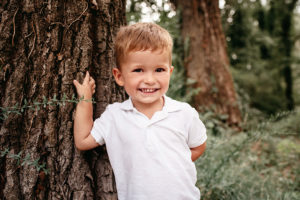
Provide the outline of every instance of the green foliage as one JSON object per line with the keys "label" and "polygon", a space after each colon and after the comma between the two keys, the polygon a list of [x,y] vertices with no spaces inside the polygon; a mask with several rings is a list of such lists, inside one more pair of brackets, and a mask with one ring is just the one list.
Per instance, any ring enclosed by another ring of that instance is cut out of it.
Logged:
{"label": "green foliage", "polygon": [[296,105],[300,105],[300,66],[299,68],[300,63],[300,59],[299,55],[300,49],[300,13],[295,13],[294,18],[295,25],[294,28],[296,35],[295,33],[294,40],[295,44],[294,48],[293,57],[295,58],[292,65],[293,74],[294,86],[294,90],[295,103]]}
{"label": "green foliage", "polygon": [[[245,1],[234,0],[226,1],[224,9],[222,11],[222,19],[226,37],[228,44],[228,49],[233,75],[237,88],[248,94],[250,106],[258,109],[268,114],[276,113],[284,110],[289,109],[290,98],[299,99],[299,93],[296,88],[291,93],[288,89],[288,84],[295,87],[297,85],[293,83],[293,79],[298,83],[299,76],[296,75],[296,71],[292,71],[291,79],[284,69],[291,67],[294,70],[299,66],[299,54],[291,54],[295,44],[293,37],[300,31],[294,28],[294,24],[298,24],[295,20],[299,21],[299,18],[295,18],[296,14],[292,15],[295,7],[294,1],[274,0],[266,1],[266,4],[262,4],[261,1],[243,0]],[[299,105],[298,100],[295,106]]]}
{"label": "green foliage", "polygon": [[0,158],[7,156],[12,159],[16,160],[16,167],[18,167],[26,165],[30,166],[34,166],[38,172],[42,170],[46,174],[50,173],[49,172],[49,169],[46,168],[46,164],[44,161],[41,165],[40,162],[40,158],[35,159],[35,160],[31,158],[31,157],[28,153],[24,158],[23,153],[21,150],[18,154],[16,154],[10,153],[8,148],[4,149],[6,150],[0,151]]}
{"label": "green foliage", "polygon": [[[92,99],[84,99],[84,97],[79,98],[79,99],[75,97],[75,94],[72,95],[71,99],[68,99],[67,95],[63,94],[62,98],[60,99],[59,100],[55,94],[52,99],[48,99],[44,96],[43,95],[42,100],[38,101],[39,100],[35,100],[31,103],[30,103],[25,99],[22,105],[16,104],[14,106],[8,107],[0,107],[1,112],[0,115],[0,119],[3,120],[7,119],[10,114],[15,114],[20,115],[26,111],[27,110],[40,111],[38,110],[44,109],[48,106],[64,106],[68,103],[78,104],[79,102],[83,101],[95,103],[96,102]],[[41,163],[40,158],[35,159],[32,159],[30,155],[23,156],[23,152],[21,151],[17,154],[10,153],[8,148],[7,148],[2,151],[0,151],[0,158],[7,156],[12,159],[16,160],[16,168],[26,165],[30,166],[34,166],[38,172],[42,170],[47,175],[49,171],[50,170],[46,168],[46,163],[44,162]]]}
{"label": "green foliage", "polygon": [[130,0],[132,1],[128,1],[126,7],[126,16],[127,22],[135,21],[136,22],[141,20],[142,16],[141,5],[140,7],[141,1],[137,0]]}
{"label": "green foliage", "polygon": [[[299,167],[300,161],[300,126],[298,121],[300,117],[300,112],[284,112],[271,116],[264,120],[253,119],[247,123],[242,127],[244,131],[239,133],[228,127],[222,123],[221,117],[218,119],[210,113],[200,115],[206,125],[211,119],[215,119],[214,124],[223,127],[219,130],[219,134],[215,134],[215,126],[207,126],[208,132],[207,150],[204,155],[196,163],[198,171],[198,185],[202,194],[202,199],[236,199],[240,200],[259,199],[280,199],[295,200],[300,198],[300,193],[299,189],[300,183],[300,172]],[[212,117],[204,117],[209,115]]]}
{"label": "green foliage", "polygon": [[[191,102],[194,95],[195,95],[200,91],[200,87],[195,89],[189,86],[193,85],[195,82],[195,80],[189,79],[186,81],[184,78],[184,71],[179,69],[175,68],[171,77],[169,91],[168,89],[167,95],[173,98],[174,99],[185,102]],[[186,89],[188,88],[189,90]]]}
{"label": "green foliage", "polygon": [[68,99],[67,95],[63,94],[62,98],[58,100],[56,95],[54,95],[52,99],[48,99],[44,96],[42,97],[42,101],[34,100],[31,104],[25,99],[23,104],[19,105],[18,103],[13,106],[9,107],[0,107],[1,112],[0,114],[0,118],[1,120],[5,120],[7,118],[9,114],[16,114],[21,115],[25,110],[30,109],[28,110],[38,111],[42,108],[46,108],[48,106],[65,106],[67,102],[68,103],[74,103],[76,104],[82,101],[90,102],[95,103],[93,99],[84,99],[84,97],[79,98],[79,99],[75,97],[75,94],[72,95],[71,99]]}
{"label": "green foliage", "polygon": [[214,110],[210,110],[205,108],[202,108],[200,109],[204,111],[200,113],[199,112],[200,118],[203,122],[204,123],[207,130],[207,134],[210,135],[218,136],[225,133],[229,128],[227,124],[226,123],[227,118],[228,120],[228,115],[224,114],[217,114]]}
{"label": "green foliage", "polygon": [[127,22],[129,23],[133,23],[138,22],[143,20],[143,22],[145,18],[155,18],[156,21],[163,17],[162,15],[166,14],[165,10],[166,11],[170,11],[168,10],[170,9],[164,6],[168,3],[167,2],[166,0],[161,1],[160,3],[154,0],[130,0],[125,3],[127,3],[126,8],[126,14]]}
{"label": "green foliage", "polygon": [[[7,119],[10,114],[15,114],[20,115],[26,111],[27,110],[40,111],[38,110],[44,109],[48,106],[64,106],[68,103],[78,104],[79,102],[83,101],[95,103],[96,102],[92,99],[84,99],[84,97],[79,98],[79,99],[75,97],[75,94],[72,95],[71,99],[68,99],[67,95],[63,94],[61,98],[62,99],[58,99],[56,95],[49,99],[44,96],[43,95],[42,100],[38,101],[39,100],[35,100],[31,103],[30,103],[25,99],[22,105],[16,104],[14,106],[8,107],[0,107],[1,112],[0,115],[0,119],[3,120]],[[34,166],[38,172],[42,170],[47,175],[49,171],[50,170],[46,168],[46,163],[44,162],[41,163],[40,158],[35,159],[32,159],[30,155],[23,156],[23,152],[21,151],[17,154],[10,153],[8,148],[1,151],[0,152],[0,158],[7,156],[12,159],[16,160],[16,167],[24,166],[25,165]]]}

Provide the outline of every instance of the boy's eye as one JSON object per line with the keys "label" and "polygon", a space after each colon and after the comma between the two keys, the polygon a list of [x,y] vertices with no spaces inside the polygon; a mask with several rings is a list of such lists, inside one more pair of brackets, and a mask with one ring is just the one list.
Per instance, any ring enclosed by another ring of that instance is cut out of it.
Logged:
{"label": "boy's eye", "polygon": [[140,68],[136,68],[138,69],[134,69],[133,72],[142,72],[142,69]]}
{"label": "boy's eye", "polygon": [[166,70],[163,68],[158,68],[154,71],[158,72],[162,72]]}

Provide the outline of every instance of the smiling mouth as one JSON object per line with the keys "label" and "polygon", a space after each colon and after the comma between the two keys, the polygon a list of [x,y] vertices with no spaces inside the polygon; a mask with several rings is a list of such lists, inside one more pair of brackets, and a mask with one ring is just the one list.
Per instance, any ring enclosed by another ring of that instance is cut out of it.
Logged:
{"label": "smiling mouth", "polygon": [[157,91],[158,90],[160,89],[157,88],[142,88],[138,89],[138,90],[144,93],[153,93]]}

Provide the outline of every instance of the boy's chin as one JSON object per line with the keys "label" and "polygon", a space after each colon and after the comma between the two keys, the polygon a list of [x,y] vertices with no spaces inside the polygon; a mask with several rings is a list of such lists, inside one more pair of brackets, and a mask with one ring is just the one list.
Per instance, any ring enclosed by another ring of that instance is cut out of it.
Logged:
{"label": "boy's chin", "polygon": [[144,104],[154,104],[158,102],[163,98],[162,96],[156,97],[148,96],[144,96],[144,97],[133,99],[133,101],[137,102],[135,103]]}

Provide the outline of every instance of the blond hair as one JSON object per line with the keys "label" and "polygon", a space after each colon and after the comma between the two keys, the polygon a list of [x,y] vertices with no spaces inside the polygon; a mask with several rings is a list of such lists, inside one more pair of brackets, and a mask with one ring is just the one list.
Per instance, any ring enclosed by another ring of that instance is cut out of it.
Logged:
{"label": "blond hair", "polygon": [[146,50],[155,51],[157,50],[166,51],[169,53],[170,63],[172,58],[172,47],[173,45],[172,38],[167,30],[156,24],[152,23],[137,23],[135,24],[121,27],[117,34],[115,42],[115,49],[116,63],[118,68],[120,68],[121,64],[124,60],[127,54],[133,51],[142,51]]}

